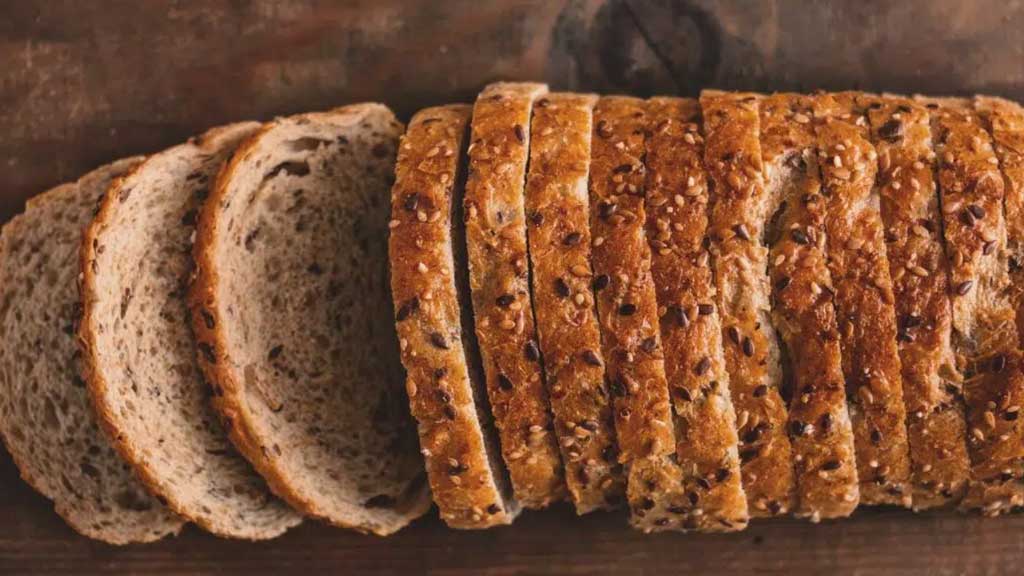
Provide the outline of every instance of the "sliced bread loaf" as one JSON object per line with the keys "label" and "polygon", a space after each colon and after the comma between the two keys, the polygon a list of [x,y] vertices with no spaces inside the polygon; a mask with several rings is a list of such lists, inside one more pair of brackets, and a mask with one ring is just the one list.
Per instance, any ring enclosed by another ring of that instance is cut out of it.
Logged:
{"label": "sliced bread loaf", "polygon": [[129,466],[112,447],[93,410],[86,386],[79,374],[80,356],[74,333],[80,312],[78,285],[78,252],[84,231],[110,182],[135,167],[141,159],[133,157],[99,168],[74,183],[64,185],[29,200],[26,211],[5,225],[0,236],[0,326],[4,344],[0,349],[0,432],[25,481],[54,502],[56,510],[72,528],[87,536],[115,544],[152,541],[178,532],[185,522],[151,496]]}
{"label": "sliced bread loaf", "polygon": [[462,182],[460,169],[465,153],[464,144],[472,110],[467,104],[424,109],[415,115],[401,141],[392,196],[389,249],[394,307],[412,411],[419,423],[420,441],[435,502],[445,523],[456,528],[482,528],[511,523],[519,511],[506,477],[488,409],[481,368],[471,331],[466,245],[460,217]]}
{"label": "sliced bread loaf", "polygon": [[762,242],[772,208],[770,198],[766,195],[760,144],[761,129],[756,95],[705,91],[700,96],[710,199],[708,235],[724,344],[725,364],[739,429],[741,468],[751,516],[774,516],[792,511],[795,484],[792,457],[792,446],[787,435],[787,409],[781,393],[782,381],[780,350],[771,319],[771,288],[768,276],[768,251]]}
{"label": "sliced bread loaf", "polygon": [[558,93],[545,96],[537,102],[533,114],[526,202],[533,294],[539,338],[557,437],[565,464],[565,477],[577,514],[618,506],[624,493],[622,469],[618,463],[611,407],[607,390],[600,335],[592,289],[591,246],[588,183],[592,136],[594,95]]}
{"label": "sliced bread loaf", "polygon": [[967,99],[917,97],[929,109],[938,160],[938,176],[946,253],[950,263],[950,296],[952,309],[953,343],[959,369],[964,374],[964,393],[967,410],[968,449],[971,460],[971,480],[960,506],[990,515],[1001,514],[1024,504],[1024,423],[1018,412],[1024,404],[1024,376],[1014,311],[1007,293],[1009,285],[1006,223],[1003,205],[1005,193],[1004,182],[990,137]]}
{"label": "sliced bread loaf", "polygon": [[531,83],[496,83],[485,87],[474,104],[469,151],[469,168],[464,197],[468,265],[475,325],[491,408],[516,498],[526,508],[541,508],[565,496],[564,475],[555,436],[551,433],[551,415],[537,339],[530,286],[524,192],[529,148],[531,111],[536,98],[548,92],[546,85]]}
{"label": "sliced bread loaf", "polygon": [[[665,371],[673,403],[676,452],[659,466],[648,465],[644,483],[631,482],[630,491],[639,495],[629,500],[640,509],[634,510],[634,523],[647,530],[671,528],[709,532],[742,530],[748,522],[748,506],[741,482],[735,414],[730,396],[729,378],[725,369],[720,320],[714,305],[716,292],[706,243],[708,191],[704,161],[704,142],[700,132],[700,108],[697,99],[653,98],[646,103],[648,122],[645,163],[646,238],[651,248],[651,270],[657,298],[660,333],[665,351]],[[633,464],[630,479],[635,479],[640,463]]]}
{"label": "sliced bread loaf", "polygon": [[214,389],[213,401],[234,444],[266,479],[273,491],[299,511],[337,525],[377,534],[393,533],[428,510],[429,502],[412,420],[408,417],[387,284],[387,248],[388,196],[401,124],[380,104],[358,104],[334,110],[275,120],[245,142],[224,168],[200,214],[194,251],[196,275],[188,297],[201,367]]}
{"label": "sliced bread loaf", "polygon": [[242,123],[214,129],[187,143],[152,156],[112,186],[82,242],[81,257],[83,315],[78,334],[83,347],[84,372],[98,412],[121,454],[134,466],[148,486],[182,516],[219,535],[250,539],[273,538],[301,521],[301,517],[269,493],[264,481],[232,447],[209,401],[210,391],[200,372],[185,299],[192,266],[191,252],[197,213],[219,168],[242,140],[257,132],[259,123]]}
{"label": "sliced bread loaf", "polygon": [[878,154],[878,181],[890,274],[892,278],[908,437],[912,469],[913,506],[916,511],[958,502],[965,490],[969,474],[962,391],[963,379],[957,367],[951,340],[948,265],[943,248],[935,168],[936,162],[927,109],[910,99],[898,97],[870,97],[867,101],[871,137]]}
{"label": "sliced bread loaf", "polygon": [[811,121],[813,99],[802,95],[782,93],[765,97],[760,101],[761,139],[766,191],[773,199],[773,213],[766,236],[770,248],[769,265],[773,295],[773,318],[785,348],[784,360],[791,393],[788,429],[792,439],[798,498],[797,514],[815,520],[849,515],[857,506],[859,499],[853,430],[847,406],[840,344],[833,298],[833,279],[827,264],[825,223],[827,204],[822,187],[817,156],[814,152],[816,138]]}

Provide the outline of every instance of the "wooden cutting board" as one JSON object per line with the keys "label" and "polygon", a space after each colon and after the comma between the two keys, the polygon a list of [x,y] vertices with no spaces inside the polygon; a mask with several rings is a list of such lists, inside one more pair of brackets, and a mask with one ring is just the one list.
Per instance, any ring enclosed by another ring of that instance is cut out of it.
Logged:
{"label": "wooden cutting board", "polygon": [[[0,183],[0,222],[22,209],[25,198],[118,157],[162,149],[215,124],[326,108],[358,100],[382,100],[406,118],[420,106],[471,99],[484,83],[498,79],[544,80],[555,89],[648,94],[695,94],[703,87],[761,90],[855,89],[952,94],[983,92],[1024,99],[1024,9],[1018,1],[835,2],[796,0],[587,1],[583,0],[326,1],[322,0],[106,0],[99,2],[8,0],[0,5]],[[607,514],[577,518],[566,508],[527,514],[512,527],[477,533],[450,531],[432,515],[390,539],[367,537],[310,523],[273,542],[254,544],[217,540],[191,527],[180,537],[149,546],[113,548],[74,535],[53,513],[50,504],[21,483],[8,456],[0,450],[0,574],[51,573],[170,573],[535,574],[650,574],[657,573],[786,574],[1019,574],[1024,560],[1024,516],[990,520],[945,513],[918,515],[896,510],[866,510],[845,521],[818,525],[788,520],[755,523],[744,533],[726,536],[674,535],[644,536],[626,528],[623,515]]]}

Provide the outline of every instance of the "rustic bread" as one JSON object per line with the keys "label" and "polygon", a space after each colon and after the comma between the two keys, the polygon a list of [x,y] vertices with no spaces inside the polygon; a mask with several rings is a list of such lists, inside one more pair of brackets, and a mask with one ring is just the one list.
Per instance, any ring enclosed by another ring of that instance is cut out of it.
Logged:
{"label": "rustic bread", "polygon": [[771,288],[767,274],[768,250],[762,243],[765,227],[771,215],[770,199],[765,192],[760,145],[760,122],[756,97],[752,94],[705,91],[700,95],[705,141],[705,163],[710,193],[709,236],[718,307],[724,339],[725,364],[739,431],[741,468],[750,514],[757,517],[785,514],[792,509],[795,485],[791,444],[787,434],[787,409],[781,394],[782,377],[779,348],[770,315]]}
{"label": "rustic bread", "polygon": [[872,141],[878,153],[880,208],[883,223],[897,319],[897,339],[902,369],[904,399],[907,415],[907,431],[912,469],[913,509],[920,510],[943,506],[959,501],[965,491],[970,469],[967,453],[961,375],[957,368],[951,341],[948,266],[943,249],[938,195],[934,172],[936,163],[927,109],[909,99],[898,97],[862,97],[866,103]]}
{"label": "rustic bread", "polygon": [[948,98],[918,98],[918,101],[929,107],[936,152],[939,159],[938,174],[946,250],[950,263],[950,296],[952,305],[953,343],[959,369],[964,374],[964,393],[967,410],[968,449],[971,459],[971,480],[961,505],[965,509],[979,509],[988,515],[998,515],[1024,503],[1024,419],[1019,417],[1019,408],[1024,405],[1024,378],[1014,311],[1007,292],[1009,286],[1006,221],[1003,208],[1004,183],[990,138],[967,100]]}
{"label": "rustic bread", "polygon": [[826,220],[828,204],[823,192],[818,159],[814,152],[816,137],[811,121],[813,100],[807,96],[783,93],[766,97],[760,102],[761,144],[765,181],[765,192],[771,199],[773,215],[766,233],[770,249],[769,268],[773,290],[773,318],[784,343],[787,372],[791,394],[788,429],[792,438],[799,499],[797,514],[814,520],[847,516],[856,508],[860,497],[852,426],[847,406],[840,344],[833,298],[833,280],[826,257]]}
{"label": "rustic bread", "polygon": [[876,178],[878,168],[877,153],[869,140],[869,130],[863,107],[856,102],[856,92],[820,94],[814,97],[819,162],[825,199],[825,229],[828,247],[828,263],[832,276],[850,415],[853,425],[861,499],[864,504],[911,505],[910,464],[900,358],[896,338],[897,333],[893,291],[884,237]]}
{"label": "rustic bread", "polygon": [[79,355],[74,332],[79,318],[78,277],[78,252],[83,232],[110,182],[134,168],[141,159],[135,157],[110,164],[85,175],[75,183],[63,185],[29,200],[26,211],[5,225],[0,236],[0,326],[5,344],[0,348],[0,432],[25,481],[54,502],[56,511],[79,533],[114,544],[153,541],[179,532],[184,522],[147,492],[128,464],[113,449],[92,408],[85,383],[79,378]]}
{"label": "rustic bread", "polygon": [[259,128],[259,123],[241,123],[214,129],[189,142],[153,156],[111,186],[99,212],[83,238],[81,253],[83,315],[79,330],[85,376],[102,424],[106,427],[123,457],[132,464],[150,489],[184,517],[221,536],[251,539],[273,538],[301,522],[301,517],[270,494],[263,480],[239,454],[233,450],[209,402],[209,388],[199,371],[186,302],[187,283],[192,269],[191,251],[197,211],[213,177],[228,155]]}
{"label": "rustic bread", "polygon": [[404,407],[405,399],[387,289],[386,249],[388,201],[396,146],[402,127],[387,108],[378,104],[359,104],[330,111],[275,120],[245,142],[224,168],[200,214],[194,251],[196,274],[188,299],[202,370],[214,388],[213,400],[235,445],[267,480],[272,490],[299,511],[334,524],[376,534],[390,534],[424,513],[429,505],[421,458],[417,453],[415,431]]}
{"label": "rustic bread", "polygon": [[475,327],[492,411],[501,442],[502,453],[510,475],[515,497],[526,508],[542,508],[565,496],[564,475],[555,436],[549,433],[552,423],[537,341],[529,279],[524,193],[530,136],[530,118],[534,100],[548,91],[546,85],[529,83],[494,83],[484,88],[474,104],[469,152],[469,169],[464,196],[468,263]]}
{"label": "rustic bread", "polygon": [[464,238],[461,231],[458,193],[462,191],[460,168],[464,155],[464,144],[472,110],[467,104],[424,109],[414,116],[400,146],[391,203],[390,241],[391,282],[402,360],[407,372],[406,386],[413,414],[419,423],[419,435],[434,499],[446,524],[458,528],[484,528],[513,522],[519,505],[511,499],[485,397],[482,372],[471,337]]}
{"label": "rustic bread", "polygon": [[612,397],[620,463],[626,464],[636,459],[672,453],[675,449],[675,439],[658,324],[656,296],[650,269],[651,256],[644,229],[646,222],[644,200],[646,111],[643,100],[627,97],[602,97],[595,106],[589,186],[593,268],[596,300],[606,372]]}
{"label": "rustic bread", "polygon": [[[716,295],[708,251],[706,246],[708,189],[704,167],[704,143],[699,131],[700,109],[697,99],[653,98],[646,103],[649,130],[646,142],[645,229],[652,257],[651,270],[657,296],[660,333],[665,354],[665,370],[675,414],[676,454],[658,467],[657,462],[642,466],[634,462],[630,472],[630,492],[653,483],[652,489],[629,499],[635,506],[634,524],[650,531],[671,528],[709,532],[742,530],[748,522],[748,506],[741,482],[735,414],[730,396],[729,377],[725,370],[721,328],[714,304]],[[646,482],[633,480],[639,473]]]}
{"label": "rustic bread", "polygon": [[[611,407],[606,386],[600,334],[592,293],[591,240],[587,184],[591,152],[592,111],[597,96],[560,93],[543,96],[534,107],[530,138],[529,167],[525,196],[533,296],[540,345],[555,424],[555,432],[565,464],[565,477],[577,514],[617,506],[622,500],[624,489],[621,467],[618,463]],[[534,428],[528,432],[542,438],[549,433],[547,428]]]}

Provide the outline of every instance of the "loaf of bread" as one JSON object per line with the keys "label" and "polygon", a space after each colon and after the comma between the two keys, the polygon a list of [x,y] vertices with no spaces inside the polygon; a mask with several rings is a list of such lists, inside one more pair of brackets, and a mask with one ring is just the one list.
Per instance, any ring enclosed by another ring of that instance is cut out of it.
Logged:
{"label": "loaf of bread", "polygon": [[223,169],[200,213],[194,253],[196,275],[188,297],[201,368],[213,387],[213,401],[235,446],[265,478],[274,492],[299,512],[341,526],[381,535],[392,533],[427,511],[429,498],[412,419],[408,417],[393,322],[387,284],[388,193],[392,182],[398,140],[404,128],[384,105],[361,103],[331,111],[277,119],[245,141]]}

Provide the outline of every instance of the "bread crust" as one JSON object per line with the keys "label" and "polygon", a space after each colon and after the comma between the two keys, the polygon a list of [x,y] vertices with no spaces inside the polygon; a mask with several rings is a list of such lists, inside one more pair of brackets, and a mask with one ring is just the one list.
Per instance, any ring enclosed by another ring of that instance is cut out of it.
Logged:
{"label": "bread crust", "polygon": [[[83,235],[80,251],[80,294],[82,305],[82,317],[77,333],[79,346],[82,351],[82,378],[87,383],[98,418],[120,455],[130,464],[150,491],[161,496],[173,511],[210,532],[222,537],[252,540],[264,540],[278,536],[301,522],[302,518],[299,514],[290,514],[280,501],[276,501],[282,508],[282,519],[278,524],[265,531],[237,532],[232,530],[223,522],[199,511],[195,506],[183,501],[175,489],[165,490],[167,478],[152,466],[144,452],[145,448],[136,443],[136,439],[125,433],[108,396],[109,385],[100,362],[95,323],[95,303],[98,298],[95,263],[101,237],[115,216],[124,186],[146,167],[150,157],[113,182],[104,197],[97,214]],[[214,156],[223,153],[222,148],[238,138],[247,130],[254,130],[259,125],[253,122],[216,127],[191,140],[186,146],[195,146],[199,154]],[[173,153],[173,148],[164,153]]]}
{"label": "bread crust", "polygon": [[995,516],[1024,503],[1024,419],[1019,418],[1019,409],[1024,403],[1024,379],[1015,314],[1007,294],[1009,285],[1006,225],[1003,207],[1005,191],[991,139],[966,99],[916,97],[929,108],[939,162],[938,172],[947,256],[950,262],[950,295],[953,319],[953,340],[958,366],[964,375],[964,393],[967,410],[967,438],[971,464],[971,480],[960,507]]}
{"label": "bread crust", "polygon": [[[236,372],[226,349],[227,339],[217,289],[219,274],[215,261],[219,230],[224,224],[219,218],[222,206],[228,199],[228,186],[235,174],[242,166],[247,156],[258,148],[261,138],[277,126],[270,122],[242,144],[221,171],[207,201],[200,211],[193,254],[195,271],[188,297],[194,335],[203,353],[199,354],[200,366],[206,378],[215,387],[211,402],[220,415],[233,443],[265,479],[273,492],[302,514],[324,520],[334,525],[366,533],[385,535],[390,531],[374,530],[340,518],[328,518],[319,513],[316,504],[296,489],[289,480],[287,471],[281,469],[277,461],[263,450],[261,442],[255,434],[254,415],[245,407],[242,375]],[[328,117],[334,122],[355,123],[373,111],[383,108],[381,104],[356,104],[321,113],[312,113],[295,117],[296,121],[309,122]],[[410,495],[406,510],[410,519],[423,515],[430,507],[428,491],[424,489]]]}
{"label": "bread crust", "polygon": [[481,374],[471,358],[460,317],[462,303],[458,290],[452,248],[453,213],[457,215],[457,172],[472,111],[469,105],[451,105],[421,110],[411,121],[400,147],[396,182],[392,192],[392,227],[389,247],[392,273],[392,286],[402,358],[408,374],[407,389],[413,414],[419,423],[420,437],[434,499],[447,525],[458,528],[482,528],[511,523],[519,509],[504,495],[502,471],[493,469],[494,455],[488,460],[487,445],[477,420],[479,397],[474,398],[474,390],[482,390]]}
{"label": "bread crust", "polygon": [[893,291],[876,186],[877,153],[869,140],[869,131],[863,107],[856,102],[856,93],[816,94],[814,102],[823,191],[826,195],[826,234],[828,242],[828,262],[835,289],[834,299],[841,340],[844,373],[854,434],[861,501],[866,504],[911,505],[910,464],[900,359],[896,339],[896,320]]}
{"label": "bread crust", "polygon": [[936,163],[927,109],[907,98],[863,96],[858,97],[866,105],[872,140],[879,156],[878,181],[889,268],[892,280],[907,421],[907,432],[912,469],[913,509],[921,510],[958,503],[966,488],[970,468],[966,445],[962,380],[952,348],[948,266],[943,247],[935,167]]}
{"label": "bread crust", "polygon": [[[652,256],[651,270],[657,296],[660,334],[665,351],[665,371],[674,408],[677,458],[655,460],[643,467],[634,463],[630,476],[631,501],[635,525],[647,530],[677,529],[716,532],[743,530],[748,523],[748,506],[741,482],[735,414],[731,400],[723,350],[721,328],[715,304],[716,294],[706,241],[708,192],[704,163],[704,142],[700,132],[700,108],[697,99],[653,98],[646,103],[649,129],[646,142],[645,229]],[[709,313],[700,313],[701,304],[712,305]],[[635,490],[653,484],[654,490]]]}
{"label": "bread crust", "polygon": [[652,455],[666,455],[676,449],[658,322],[656,297],[651,270],[651,255],[644,231],[646,221],[643,197],[646,115],[643,100],[621,96],[607,96],[595,104],[589,187],[591,232],[593,236],[592,261],[603,354],[612,398],[619,449],[618,461],[623,464]]}
{"label": "bread crust", "polygon": [[592,290],[590,212],[587,189],[591,150],[592,110],[597,99],[596,95],[557,93],[542,97],[535,105],[531,127],[529,173],[525,192],[533,294],[539,338],[557,438],[562,453],[569,492],[578,514],[619,506],[625,488],[621,465],[617,464],[614,426],[606,383],[600,333]]}
{"label": "bread crust", "polygon": [[484,88],[474,105],[469,152],[469,169],[464,198],[468,261],[475,325],[491,408],[501,440],[502,451],[517,499],[527,508],[542,508],[565,497],[565,484],[559,450],[551,430],[552,422],[538,345],[528,274],[528,251],[524,204],[524,189],[530,140],[530,120],[533,101],[548,91],[546,85],[530,83],[495,83]]}
{"label": "bread crust", "polygon": [[752,517],[764,517],[785,514],[793,508],[795,482],[792,461],[792,446],[787,434],[787,409],[780,392],[782,377],[778,345],[770,317],[770,284],[767,276],[768,250],[760,243],[770,212],[765,192],[760,143],[760,125],[755,94],[705,91],[700,95],[705,141],[705,162],[711,194],[709,237],[723,340],[726,370],[737,417],[743,485]]}
{"label": "bread crust", "polygon": [[799,505],[795,513],[815,520],[847,516],[856,508],[860,497],[852,426],[847,406],[840,342],[834,304],[833,278],[828,266],[825,228],[828,204],[824,196],[815,148],[816,138],[811,120],[813,100],[807,96],[785,93],[768,96],[760,101],[761,141],[766,187],[773,196],[774,212],[768,234],[770,250],[769,269],[773,290],[773,319],[786,347],[788,385],[791,390],[788,427],[793,446]]}

